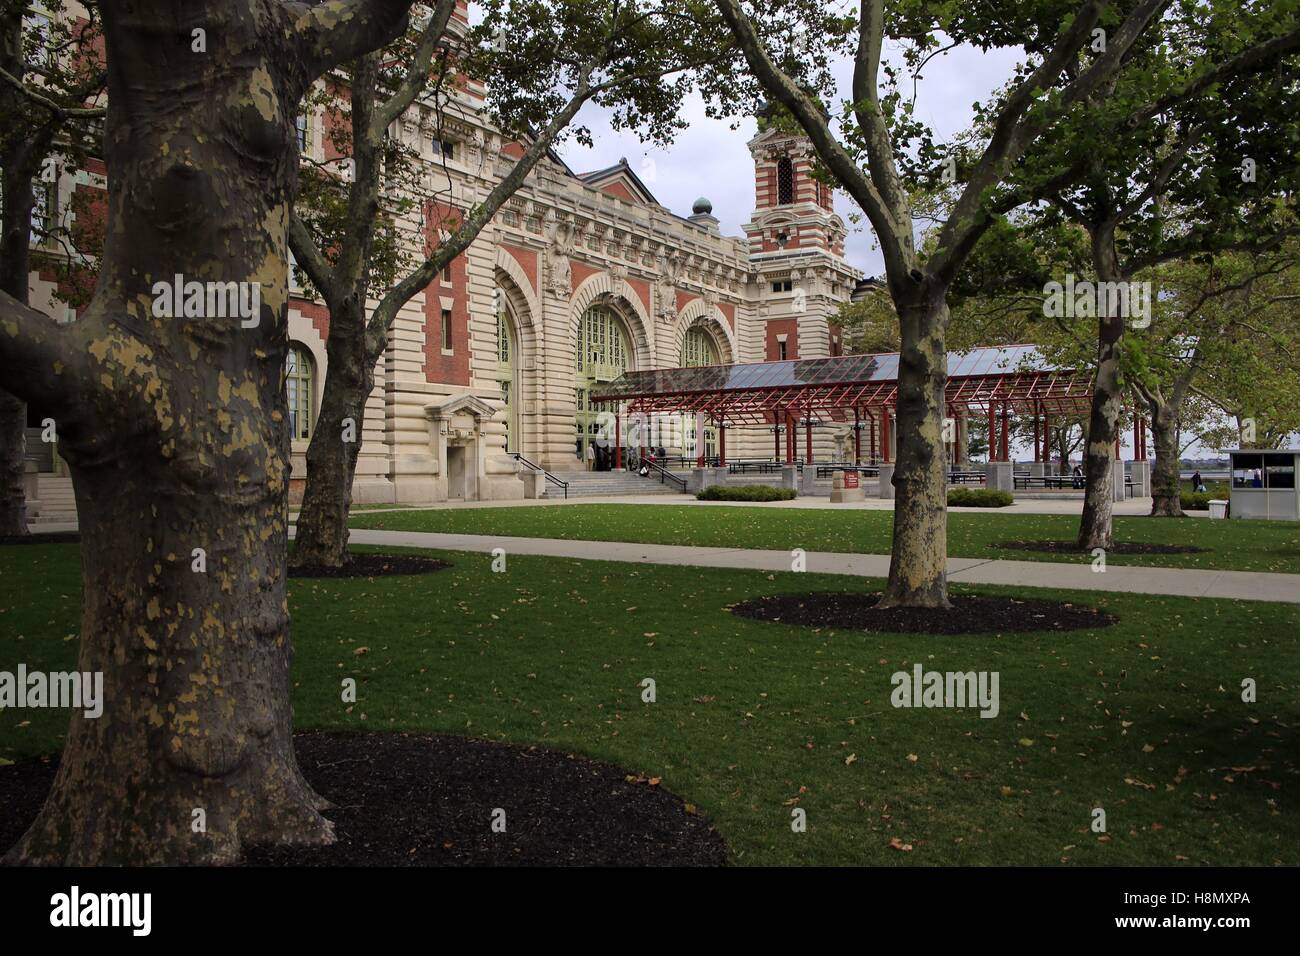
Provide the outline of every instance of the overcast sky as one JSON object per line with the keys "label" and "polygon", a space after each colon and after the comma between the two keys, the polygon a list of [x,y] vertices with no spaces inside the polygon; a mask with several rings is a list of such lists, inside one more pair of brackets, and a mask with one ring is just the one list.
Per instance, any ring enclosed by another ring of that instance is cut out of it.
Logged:
{"label": "overcast sky", "polygon": [[[687,103],[684,118],[689,125],[668,149],[650,149],[631,132],[613,131],[603,110],[589,103],[578,116],[593,131],[594,147],[589,149],[569,139],[557,150],[576,173],[612,166],[624,156],[661,203],[679,215],[688,215],[697,196],[710,198],[724,234],[739,236],[755,205],[753,163],[746,144],[756,133],[755,119],[745,116],[734,131],[729,122],[706,118],[702,101],[697,95]],[[974,48],[957,48],[929,63],[918,86],[917,117],[930,124],[940,142],[966,128],[972,119],[972,103],[985,99],[1010,77],[1020,51],[1003,50],[984,53]],[[855,225],[849,218],[856,208],[846,194],[836,194],[836,211],[848,224],[847,259],[868,275],[878,275],[884,270],[874,237],[865,220]],[[851,64],[844,60],[835,71],[841,93],[848,91]]]}

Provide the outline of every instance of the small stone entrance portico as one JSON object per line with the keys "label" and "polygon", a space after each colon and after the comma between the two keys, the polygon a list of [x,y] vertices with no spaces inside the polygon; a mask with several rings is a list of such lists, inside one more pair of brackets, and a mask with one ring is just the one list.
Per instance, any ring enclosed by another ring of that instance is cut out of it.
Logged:
{"label": "small stone entrance portico", "polygon": [[488,402],[468,393],[425,407],[434,462],[434,500],[456,500],[521,499],[524,495],[524,486],[519,477],[519,464],[512,456],[495,451],[489,454],[483,426],[497,412]]}

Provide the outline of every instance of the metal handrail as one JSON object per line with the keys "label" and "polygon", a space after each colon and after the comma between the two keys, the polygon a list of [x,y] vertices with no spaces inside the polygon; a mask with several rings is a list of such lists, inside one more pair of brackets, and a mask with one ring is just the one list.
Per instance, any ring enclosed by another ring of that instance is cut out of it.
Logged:
{"label": "metal handrail", "polygon": [[510,453],[516,461],[521,463],[537,472],[543,473],[547,481],[560,487],[563,489],[565,501],[567,497],[569,483],[560,479],[540,466],[536,464],[519,453]]}
{"label": "metal handrail", "polygon": [[637,460],[629,456],[629,470],[639,472],[639,467],[643,464],[658,474],[661,484],[665,484],[671,481],[679,488],[680,492],[685,493],[687,489],[687,481],[672,473],[657,462],[647,457]]}

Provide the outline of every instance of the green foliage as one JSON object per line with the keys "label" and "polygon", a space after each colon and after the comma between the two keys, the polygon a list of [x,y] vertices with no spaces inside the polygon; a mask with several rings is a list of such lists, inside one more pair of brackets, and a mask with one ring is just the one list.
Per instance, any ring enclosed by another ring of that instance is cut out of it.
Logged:
{"label": "green foliage", "polygon": [[950,507],[965,507],[992,508],[1005,507],[1014,503],[1014,496],[1009,492],[997,490],[958,487],[949,489],[947,493],[947,502]]}
{"label": "green foliage", "polygon": [[778,487],[769,485],[741,485],[735,486],[713,485],[699,491],[696,495],[697,499],[708,501],[729,501],[766,502],[791,500],[798,496],[795,489]]}
{"label": "green foliage", "polygon": [[1206,511],[1209,507],[1209,502],[1213,500],[1226,501],[1230,500],[1230,490],[1227,485],[1215,484],[1205,492],[1183,491],[1180,496],[1182,509],[1186,511],[1191,510]]}

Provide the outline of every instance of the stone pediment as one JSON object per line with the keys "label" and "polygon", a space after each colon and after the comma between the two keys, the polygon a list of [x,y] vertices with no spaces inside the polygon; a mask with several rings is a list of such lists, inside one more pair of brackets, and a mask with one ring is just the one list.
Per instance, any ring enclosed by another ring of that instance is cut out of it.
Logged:
{"label": "stone pediment", "polygon": [[449,419],[459,415],[470,416],[477,420],[490,418],[495,414],[495,410],[490,404],[471,394],[466,393],[449,399],[440,404],[430,404],[425,407],[425,414],[432,419]]}

